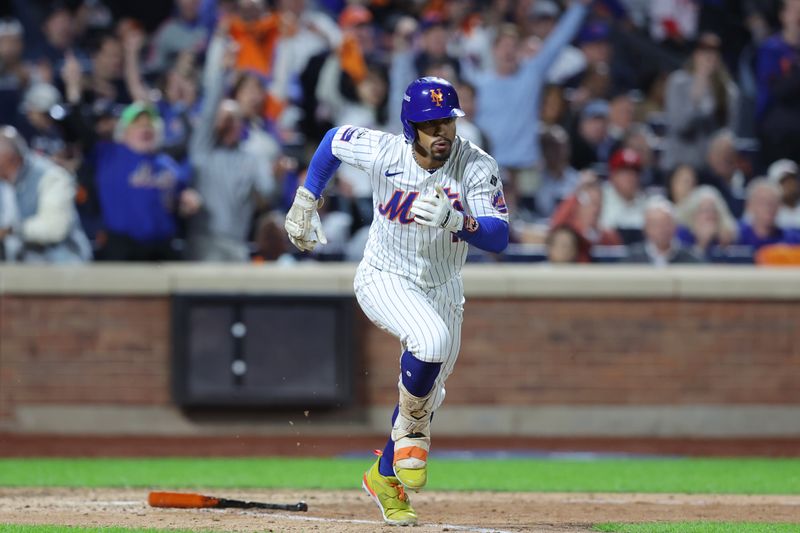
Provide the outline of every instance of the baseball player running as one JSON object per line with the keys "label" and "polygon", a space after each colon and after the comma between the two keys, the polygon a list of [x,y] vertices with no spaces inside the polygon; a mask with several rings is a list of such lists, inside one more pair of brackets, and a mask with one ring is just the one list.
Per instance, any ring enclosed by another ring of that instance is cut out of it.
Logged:
{"label": "baseball player running", "polygon": [[385,522],[395,525],[416,524],[417,516],[404,489],[419,490],[426,485],[431,416],[445,398],[444,382],[452,372],[459,350],[464,298],[461,271],[470,244],[492,252],[501,252],[508,243],[507,212],[496,161],[476,146],[456,135],[456,118],[464,115],[454,87],[444,79],[426,76],[411,83],[404,94],[401,113],[403,136],[352,126],[343,126],[329,130],[312,158],[304,186],[299,187],[284,224],[291,241],[300,250],[309,251],[326,242],[317,212],[322,192],[342,161],[369,173],[373,190],[374,217],[363,258],[357,269],[354,286],[358,302],[369,319],[401,340],[399,401],[393,415],[391,435],[376,463],[363,475],[362,485],[380,508]]}

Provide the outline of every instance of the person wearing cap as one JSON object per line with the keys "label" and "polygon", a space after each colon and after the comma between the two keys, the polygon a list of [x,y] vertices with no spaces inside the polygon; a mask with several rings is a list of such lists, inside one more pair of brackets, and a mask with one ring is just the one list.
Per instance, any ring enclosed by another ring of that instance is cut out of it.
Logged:
{"label": "person wearing cap", "polygon": [[638,81],[636,73],[630,63],[616,56],[614,47],[611,41],[612,34],[610,25],[605,20],[592,20],[585,24],[576,37],[576,43],[586,62],[585,68],[575,75],[565,81],[565,86],[575,89],[573,100],[580,104],[592,99],[608,99],[616,91],[637,86]]}
{"label": "person wearing cap", "polygon": [[365,63],[386,60],[383,52],[377,42],[378,38],[373,22],[373,16],[371,11],[362,5],[356,4],[350,4],[345,7],[340,14],[338,21],[339,26],[342,32],[342,42],[338,49],[338,53],[342,65],[342,69],[357,81],[364,78]]}
{"label": "person wearing cap", "polygon": [[[531,35],[540,42],[548,38],[553,30],[562,10],[554,0],[537,0],[529,10],[528,19]],[[557,58],[547,73],[547,81],[551,84],[561,85],[569,79],[585,69],[587,63],[584,55],[577,47],[567,44],[560,52]]]}
{"label": "person wearing cap", "polygon": [[641,160],[642,164],[640,175],[640,183],[643,188],[659,185],[663,183],[663,177],[656,165],[656,159],[655,148],[658,143],[658,139],[648,124],[641,122],[634,122],[621,140],[618,148],[630,148],[637,152]]}
{"label": "person wearing cap", "polygon": [[665,93],[665,113],[667,128],[664,150],[660,162],[661,169],[667,172],[680,164],[689,164],[696,168],[702,167],[711,138],[715,132],[722,128],[732,129],[736,126],[739,107],[739,91],[721,59],[719,51],[722,43],[717,35],[705,32],[698,39],[691,57],[684,67],[672,73],[667,79]]}
{"label": "person wearing cap", "polygon": [[303,97],[300,103],[303,116],[299,123],[302,133],[310,140],[320,140],[333,124],[338,123],[337,114],[354,112],[360,115],[353,123],[366,119],[365,127],[379,122],[376,111],[386,107],[380,104],[386,93],[386,84],[376,66],[382,65],[383,53],[376,41],[377,37],[371,11],[362,5],[350,4],[343,9],[338,18],[338,23],[342,33],[342,40],[338,47],[312,57],[299,79]]}
{"label": "person wearing cap", "polygon": [[766,178],[757,178],[750,183],[747,188],[747,200],[744,217],[739,221],[739,236],[737,244],[752,247],[753,251],[758,251],[761,247],[774,244],[800,244],[800,230],[790,229],[783,229],[777,226],[776,221],[778,212],[781,202],[781,187]]}
{"label": "person wearing cap", "polygon": [[700,17],[700,2],[680,0],[659,0],[650,3],[649,19],[650,23],[650,34],[653,40],[665,47],[669,47],[678,52],[684,51],[686,43],[691,42],[696,35]]}
{"label": "person wearing cap", "polygon": [[581,110],[578,122],[575,130],[570,137],[571,144],[570,157],[570,163],[574,168],[581,170],[588,168],[597,163],[606,161],[612,141],[608,135],[608,116],[609,110],[608,103],[603,100],[595,100],[590,102]]}
{"label": "person wearing cap", "polygon": [[600,20],[591,20],[584,25],[577,36],[576,41],[589,64],[609,64],[612,57],[613,51],[609,40],[611,31],[607,22]]}
{"label": "person wearing cap", "polygon": [[275,185],[270,168],[262,164],[261,159],[242,148],[243,117],[238,103],[231,99],[224,99],[225,79],[229,65],[225,65],[226,39],[227,30],[221,23],[209,46],[203,76],[204,99],[199,117],[190,139],[189,157],[194,173],[194,184],[203,201],[200,210],[189,220],[188,243],[188,256],[191,260],[244,262],[250,259],[247,238],[256,207],[273,193]]}
{"label": "person wearing cap", "polygon": [[646,199],[640,187],[640,173],[642,166],[641,158],[637,152],[628,148],[624,148],[615,152],[609,162],[609,180],[603,187],[603,209],[600,222],[603,227],[621,230],[641,230],[644,225],[644,214]]}
{"label": "person wearing cap", "polygon": [[649,264],[661,267],[673,264],[693,264],[700,263],[704,260],[691,250],[684,247],[676,237],[676,224],[674,210],[672,204],[664,198],[659,197],[648,200],[644,209],[644,241],[630,245],[625,261],[629,263]]}
{"label": "person wearing cap", "polygon": [[[89,261],[92,255],[91,246],[81,227],[73,201],[76,188],[74,177],[63,168],[45,158],[30,151],[24,139],[14,127],[0,125],[0,180],[14,188],[17,214],[17,222],[9,227],[0,228],[0,236],[4,241],[10,236],[15,236],[21,244],[17,257],[5,258],[28,262],[65,264]],[[0,214],[0,218],[6,218],[8,214]]]}
{"label": "person wearing cap", "polygon": [[[314,87],[310,87],[313,96],[309,95],[315,103],[322,106],[330,122],[334,124],[346,123],[381,129],[386,124],[385,103],[388,81],[380,62],[373,61],[375,52],[364,46],[374,45],[371,12],[363,6],[351,5],[342,12],[339,21],[343,36],[341,47],[330,52],[322,64]],[[319,109],[315,107],[311,120],[316,122]]]}
{"label": "person wearing cap", "polygon": [[[381,62],[376,60],[376,54],[360,45],[369,43],[362,38],[372,33],[372,14],[362,6],[352,5],[345,8],[340,19],[344,40],[339,50],[329,54],[320,71],[317,83],[312,89],[315,112],[308,117],[320,128],[323,124],[317,118],[322,111],[331,124],[357,124],[364,127],[385,130],[390,130],[388,102],[389,75]],[[343,200],[351,205],[356,217],[341,218],[348,231],[356,231],[361,224],[369,224],[373,214],[372,187],[368,175],[353,166],[345,165],[338,169],[339,191]],[[411,70],[413,57],[409,54],[406,62]],[[326,225],[336,218],[329,215],[325,220]],[[355,35],[363,35],[358,41],[354,41]],[[398,64],[393,61],[391,69]]]}
{"label": "person wearing cap", "polygon": [[60,106],[61,102],[61,95],[57,88],[50,84],[40,82],[30,86],[24,96],[20,108],[22,116],[19,122],[19,130],[34,152],[50,157],[64,157],[66,148],[63,131],[53,117],[64,111]]}
{"label": "person wearing cap", "polygon": [[779,209],[776,221],[776,225],[783,229],[800,229],[800,175],[798,172],[798,165],[795,161],[788,159],[781,159],[771,164],[768,169],[767,173],[767,177],[770,182],[780,186],[782,192],[781,199],[781,205]]}
{"label": "person wearing cap", "polygon": [[194,54],[189,50],[180,53],[166,70],[160,75],[157,83],[158,91],[153,91],[143,79],[140,57],[141,52],[148,38],[143,30],[131,25],[122,33],[121,38],[125,57],[124,62],[125,80],[128,91],[134,100],[143,101],[151,100],[155,94],[161,95],[154,103],[164,123],[164,139],[163,150],[181,164],[187,164],[187,154],[190,132],[200,108],[200,98]]}
{"label": "person wearing cap", "polygon": [[509,198],[516,192],[521,195],[532,195],[538,185],[538,174],[541,161],[539,146],[539,123],[541,99],[546,82],[546,74],[558,57],[559,53],[570,41],[578,31],[588,11],[589,0],[574,0],[534,56],[523,57],[521,53],[521,40],[516,26],[503,25],[498,31],[493,48],[494,65],[492,70],[478,71],[469,60],[462,61],[462,74],[476,89],[477,99],[475,123],[488,135],[493,155],[503,171],[509,175]]}
{"label": "person wearing cap", "polygon": [[609,41],[610,35],[610,28],[606,21],[588,21],[581,29],[575,40],[577,46],[585,61],[585,67],[564,82],[565,86],[574,89],[573,100],[578,105],[582,104],[593,99],[607,99],[613,86],[612,69],[617,69],[616,63],[612,61],[613,49]]}
{"label": "person wearing cap", "polygon": [[188,175],[172,158],[161,151],[163,124],[157,110],[150,104],[135,102],[124,108],[115,126],[112,140],[98,140],[93,124],[87,123],[87,117],[74,107],[69,116],[72,126],[81,133],[88,164],[94,169],[94,184],[99,202],[104,238],[100,238],[99,259],[115,261],[162,261],[179,259],[180,255],[172,244],[177,232],[178,216],[192,216],[200,208],[201,200],[196,191],[188,187]]}

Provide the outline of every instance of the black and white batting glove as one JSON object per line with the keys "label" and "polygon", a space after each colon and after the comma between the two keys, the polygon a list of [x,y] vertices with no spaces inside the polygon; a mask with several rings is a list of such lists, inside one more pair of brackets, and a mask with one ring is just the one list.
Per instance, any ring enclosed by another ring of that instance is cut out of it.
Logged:
{"label": "black and white batting glove", "polygon": [[285,228],[292,244],[302,251],[313,251],[318,243],[327,244],[327,239],[322,230],[320,218],[317,211],[318,207],[322,205],[322,200],[317,200],[311,192],[301,185],[297,190],[294,201],[286,217]]}
{"label": "black and white batting glove", "polygon": [[440,185],[435,185],[435,192],[424,195],[415,200],[410,210],[414,217],[414,219],[418,224],[441,228],[454,233],[462,230],[464,225],[464,215],[453,207],[446,193]]}

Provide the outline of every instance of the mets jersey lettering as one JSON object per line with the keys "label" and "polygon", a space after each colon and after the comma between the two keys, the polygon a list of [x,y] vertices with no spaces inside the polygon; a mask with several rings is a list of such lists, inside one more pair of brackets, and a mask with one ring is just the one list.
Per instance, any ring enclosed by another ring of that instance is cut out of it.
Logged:
{"label": "mets jersey lettering", "polygon": [[420,193],[412,192],[405,195],[405,192],[401,190],[396,190],[393,194],[389,201],[384,204],[378,206],[379,213],[390,220],[396,220],[402,224],[408,224],[414,221],[414,217],[410,213],[411,206]]}
{"label": "mets jersey lettering", "polygon": [[472,144],[458,137],[454,139],[451,155],[443,166],[431,173],[419,166],[413,158],[411,145],[407,144],[402,136],[353,126],[342,126],[336,132],[332,144],[333,155],[341,161],[367,173],[372,187],[374,216],[364,254],[365,263],[384,272],[400,275],[423,287],[437,287],[458,275],[466,259],[469,245],[448,231],[415,223],[410,211],[414,201],[422,195],[429,194],[440,184],[455,208],[474,218],[489,216],[508,220],[507,210],[502,198],[502,186],[497,165],[493,158]]}
{"label": "mets jersey lettering", "polygon": [[464,209],[462,204],[459,200],[460,193],[456,192],[451,192],[451,187],[443,187],[443,189],[447,195],[447,196],[452,202],[454,208],[459,211],[464,212]]}

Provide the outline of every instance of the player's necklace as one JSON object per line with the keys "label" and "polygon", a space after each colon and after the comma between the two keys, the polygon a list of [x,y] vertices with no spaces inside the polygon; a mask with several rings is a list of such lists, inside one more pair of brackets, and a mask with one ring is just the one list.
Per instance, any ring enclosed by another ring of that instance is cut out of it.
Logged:
{"label": "player's necklace", "polygon": [[412,156],[415,161],[418,165],[429,173],[433,173],[441,167],[433,168],[425,168],[419,161],[417,157],[416,152],[412,145]]}

